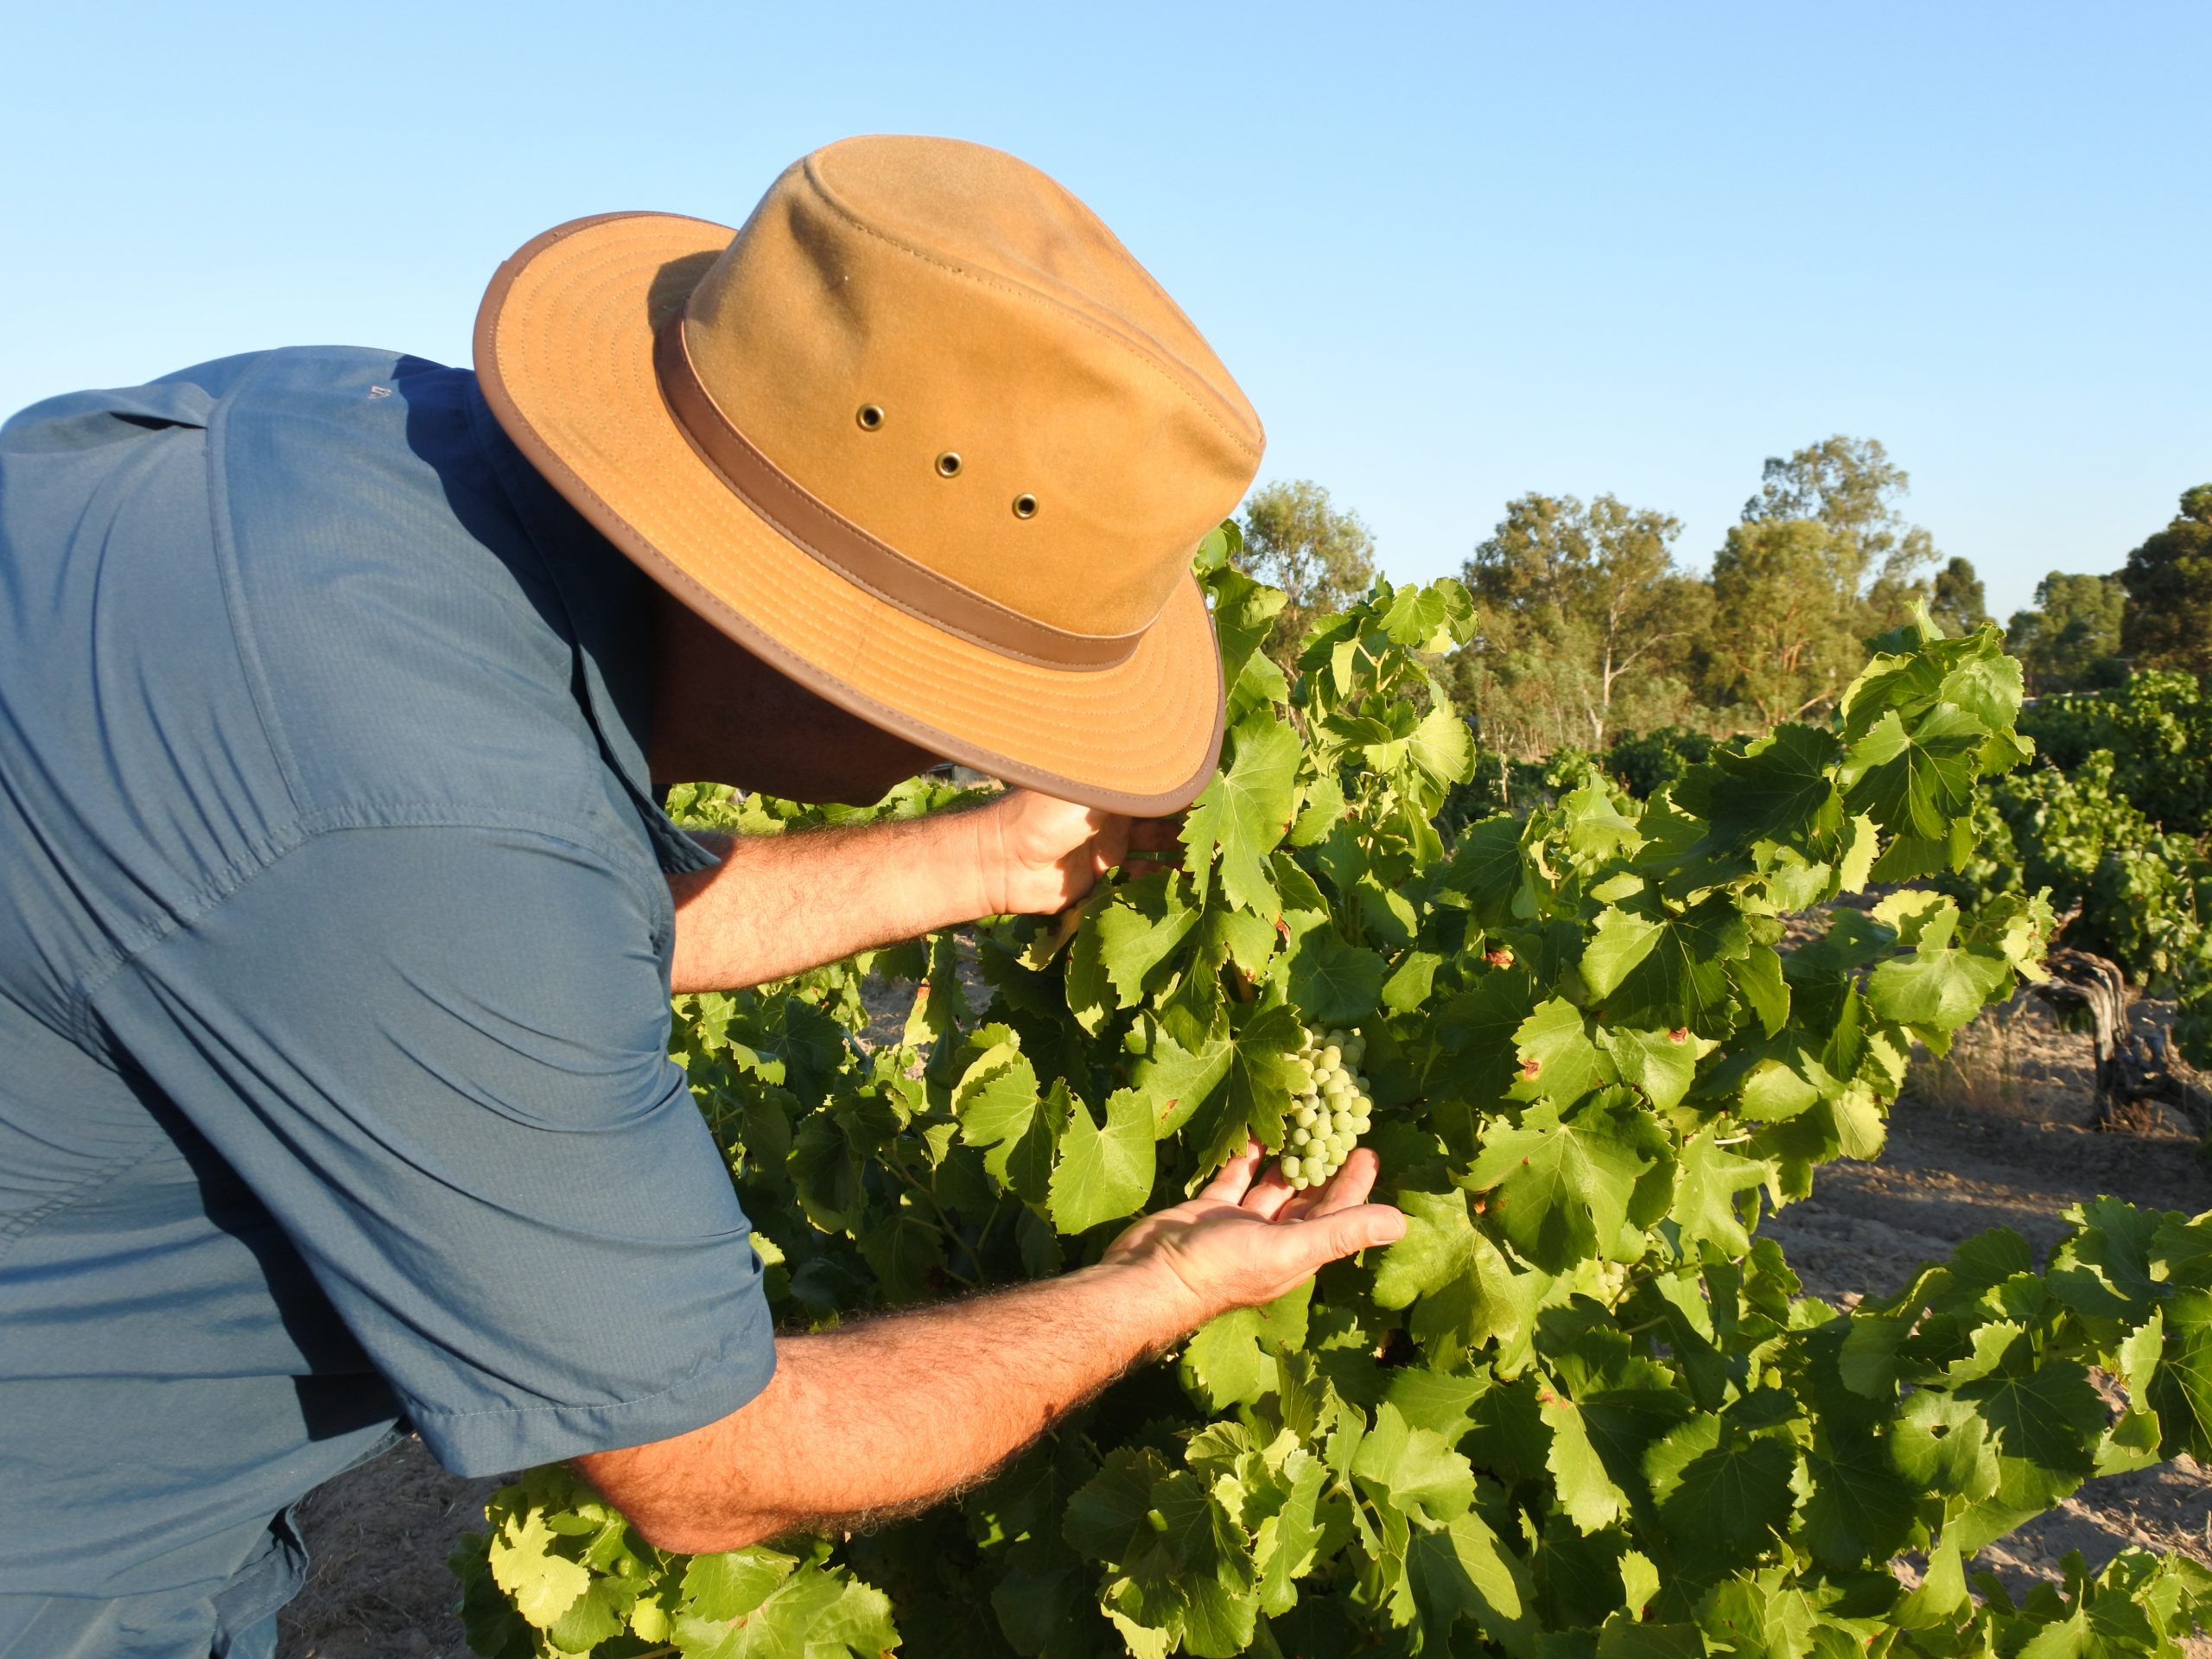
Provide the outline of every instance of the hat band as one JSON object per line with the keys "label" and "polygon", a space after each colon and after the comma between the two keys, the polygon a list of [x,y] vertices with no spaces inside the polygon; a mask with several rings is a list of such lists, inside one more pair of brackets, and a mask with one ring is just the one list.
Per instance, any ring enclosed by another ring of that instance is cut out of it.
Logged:
{"label": "hat band", "polygon": [[1002,655],[1048,668],[1091,671],[1115,666],[1130,657],[1147,630],[1114,636],[1085,635],[1062,630],[1010,609],[910,559],[837,512],[774,465],[730,420],[702,383],[691,361],[680,309],[656,333],[653,365],[670,413],[702,460],[736,495],[793,545],[874,596],[932,626]]}

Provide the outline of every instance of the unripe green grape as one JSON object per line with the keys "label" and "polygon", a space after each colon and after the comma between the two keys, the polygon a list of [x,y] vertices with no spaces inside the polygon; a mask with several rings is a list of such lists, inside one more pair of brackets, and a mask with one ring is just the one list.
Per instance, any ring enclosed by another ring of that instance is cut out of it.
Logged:
{"label": "unripe green grape", "polygon": [[1283,1179],[1294,1190],[1305,1191],[1323,1186],[1342,1169],[1359,1137],[1371,1127],[1371,1105],[1366,1077],[1357,1070],[1366,1052],[1366,1039],[1357,1031],[1332,1028],[1304,1033],[1296,1058],[1287,1113],[1290,1124],[1279,1167]]}

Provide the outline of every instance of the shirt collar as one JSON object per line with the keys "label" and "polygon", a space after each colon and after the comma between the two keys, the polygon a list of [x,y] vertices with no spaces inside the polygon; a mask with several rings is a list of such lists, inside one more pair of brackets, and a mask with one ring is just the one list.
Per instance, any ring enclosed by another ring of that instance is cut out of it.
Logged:
{"label": "shirt collar", "polygon": [[668,817],[652,785],[646,755],[651,707],[651,579],[588,524],[522,456],[473,387],[468,397],[472,429],[559,591],[578,658],[584,706],[610,766],[619,773],[640,814],[664,871],[679,873],[711,868],[720,861]]}

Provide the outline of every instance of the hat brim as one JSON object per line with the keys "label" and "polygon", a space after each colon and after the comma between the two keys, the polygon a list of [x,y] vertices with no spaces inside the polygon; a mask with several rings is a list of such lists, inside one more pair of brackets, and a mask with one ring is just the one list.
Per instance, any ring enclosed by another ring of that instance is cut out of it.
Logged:
{"label": "hat brim", "polygon": [[706,220],[632,213],[571,221],[531,241],[499,269],[479,313],[474,348],[480,385],[493,413],[527,458],[594,526],[663,586],[735,642],[836,706],[948,760],[1084,804],[1142,817],[1180,810],[1205,785],[1219,762],[1224,691],[1211,620],[1196,580],[1181,578],[1157,620],[1122,663],[1089,670],[1057,669],[1014,658],[944,631],[855,585],[787,539],[737,495],[694,449],[664,401],[652,365],[655,331],[735,232]]}

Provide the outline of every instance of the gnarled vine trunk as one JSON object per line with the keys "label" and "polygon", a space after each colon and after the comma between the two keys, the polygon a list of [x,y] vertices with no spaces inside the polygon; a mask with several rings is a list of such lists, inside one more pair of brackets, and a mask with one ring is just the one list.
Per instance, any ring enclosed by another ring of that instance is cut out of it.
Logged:
{"label": "gnarled vine trunk", "polygon": [[2073,948],[2051,950],[2045,962],[2052,979],[2032,988],[2037,996],[2060,1012],[2086,1012],[2090,1018],[2096,1059],[2095,1106],[2089,1126],[2102,1129],[2132,1129],[2147,1126],[2141,1103],[2153,1101],[2176,1109],[2201,1134],[2212,1134],[2212,1088],[2174,1052],[2165,1032],[2133,1030],[2130,1018],[2134,995],[2119,965],[2108,959]]}

